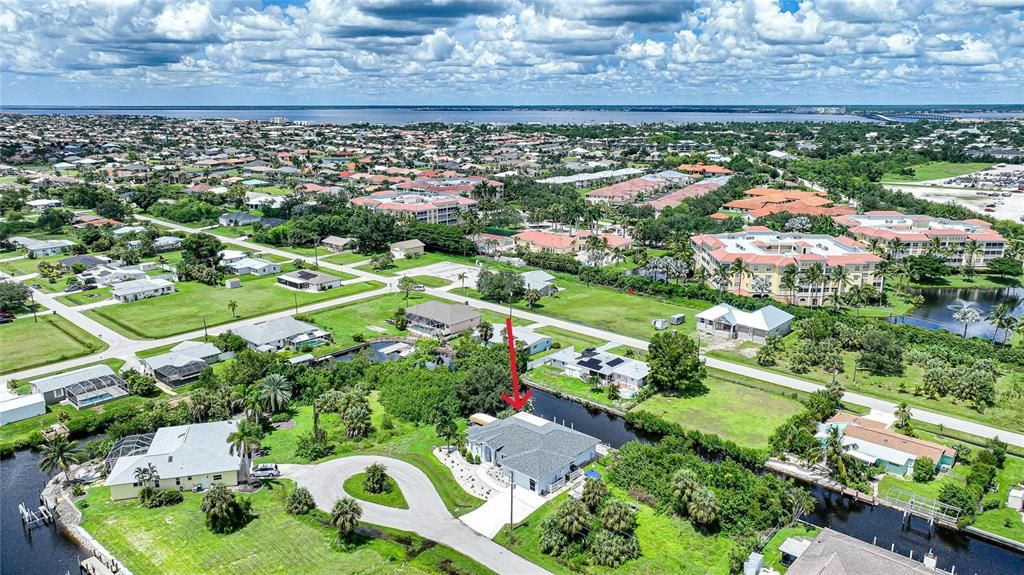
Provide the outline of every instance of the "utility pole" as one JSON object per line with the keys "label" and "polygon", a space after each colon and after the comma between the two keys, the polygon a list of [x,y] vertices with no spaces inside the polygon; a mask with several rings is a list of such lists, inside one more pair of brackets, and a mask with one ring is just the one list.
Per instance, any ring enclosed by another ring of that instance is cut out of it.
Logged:
{"label": "utility pole", "polygon": [[515,484],[514,475],[514,471],[510,469],[510,505],[509,528],[509,543],[514,544],[513,534],[514,518],[513,512],[514,510],[514,490]]}
{"label": "utility pole", "polygon": [[208,328],[205,314],[202,318],[204,327],[204,340],[208,341]]}
{"label": "utility pole", "polygon": [[315,265],[317,269],[319,268],[318,257],[318,246],[320,242],[319,238],[314,244],[314,255]]}
{"label": "utility pole", "polygon": [[293,292],[293,297],[295,314],[299,314],[298,313],[297,294]]}
{"label": "utility pole", "polygon": [[34,324],[38,322],[36,309],[36,305],[34,301],[34,292],[35,291],[30,288],[30,295],[32,306],[32,311],[34,320]]}

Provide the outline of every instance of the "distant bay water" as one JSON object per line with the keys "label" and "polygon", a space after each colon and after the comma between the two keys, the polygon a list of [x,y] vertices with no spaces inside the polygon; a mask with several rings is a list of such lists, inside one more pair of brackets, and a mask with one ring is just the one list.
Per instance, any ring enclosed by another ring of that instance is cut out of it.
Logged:
{"label": "distant bay water", "polygon": [[649,108],[544,108],[432,107],[190,107],[175,108],[153,107],[0,107],[0,112],[28,114],[75,115],[120,115],[153,116],[190,119],[231,119],[267,121],[276,117],[284,117],[291,121],[308,121],[312,123],[398,125],[427,123],[524,124],[556,125],[561,124],[593,124],[614,123],[634,125],[652,123],[791,122],[873,122],[868,118],[850,114],[829,114],[795,113],[772,109],[754,110]]}

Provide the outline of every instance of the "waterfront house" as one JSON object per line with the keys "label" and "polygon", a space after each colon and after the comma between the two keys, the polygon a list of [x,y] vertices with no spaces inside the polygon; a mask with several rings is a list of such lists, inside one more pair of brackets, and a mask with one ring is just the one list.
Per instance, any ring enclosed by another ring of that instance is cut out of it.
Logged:
{"label": "waterfront house", "polygon": [[553,492],[579,477],[585,465],[597,458],[598,439],[528,413],[521,412],[502,420],[492,419],[481,425],[471,426],[466,433],[470,452],[479,458],[484,465],[492,465],[500,468],[505,478],[514,481],[515,485],[543,495]]}
{"label": "waterfront house", "polygon": [[718,304],[695,315],[699,331],[725,338],[747,340],[762,344],[767,337],[772,335],[783,336],[790,332],[794,316],[770,304],[754,312],[747,312],[726,304]]}
{"label": "waterfront house", "polygon": [[482,313],[473,307],[463,304],[454,304],[435,301],[428,301],[408,308],[406,314],[410,330],[430,336],[452,336],[467,330],[475,329],[482,319]]}
{"label": "waterfront house", "polygon": [[227,438],[238,426],[234,420],[159,428],[155,433],[127,436],[116,443],[104,461],[108,474],[104,484],[109,487],[113,501],[136,497],[143,486],[135,477],[135,470],[153,465],[156,469],[158,478],[152,486],[158,489],[170,489],[183,490],[206,489],[217,483],[227,486],[237,485],[244,476],[248,461],[241,453],[232,453]]}
{"label": "waterfront house", "polygon": [[128,394],[126,383],[107,365],[101,364],[29,381],[33,393],[42,395],[46,404],[52,404],[66,400],[78,409],[101,404]]}
{"label": "waterfront house", "polygon": [[927,457],[934,463],[937,470],[948,470],[954,465],[957,453],[955,449],[928,441],[891,431],[883,423],[841,412],[819,425],[816,437],[824,441],[831,427],[837,427],[842,435],[842,444],[848,448],[847,453],[869,466],[878,464],[884,467],[887,472],[902,476],[912,472],[916,460]]}
{"label": "waterfront house", "polygon": [[649,367],[645,362],[589,347],[581,352],[576,352],[573,347],[566,347],[541,359],[544,363],[562,370],[565,375],[578,378],[585,381],[595,375],[606,385],[618,386],[620,395],[625,398],[633,397],[646,383],[646,379],[650,371]]}
{"label": "waterfront house", "polygon": [[141,360],[147,372],[160,382],[173,387],[184,385],[198,379],[201,372],[215,363],[233,356],[232,352],[222,353],[217,347],[210,343],[194,341],[185,341],[176,345],[169,352]]}
{"label": "waterfront house", "polygon": [[305,345],[316,345],[331,340],[331,335],[315,325],[300,321],[290,317],[283,317],[251,325],[240,327],[232,331],[247,342],[251,348],[261,351],[275,351],[286,348],[298,348]]}

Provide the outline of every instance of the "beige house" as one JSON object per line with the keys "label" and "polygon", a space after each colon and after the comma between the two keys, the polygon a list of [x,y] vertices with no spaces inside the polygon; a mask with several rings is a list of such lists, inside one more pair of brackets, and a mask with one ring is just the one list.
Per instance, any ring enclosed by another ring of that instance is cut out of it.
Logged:
{"label": "beige house", "polygon": [[183,490],[206,489],[217,483],[232,487],[243,479],[249,462],[245,456],[231,453],[228,437],[238,427],[234,420],[159,428],[156,433],[127,436],[116,443],[105,460],[108,475],[104,485],[110,487],[112,500],[135,498],[143,486],[136,478],[136,470],[153,465],[158,475],[153,484],[154,488]]}
{"label": "beige house", "polygon": [[428,301],[406,309],[406,316],[411,330],[434,337],[441,337],[455,335],[467,330],[475,329],[480,323],[482,319],[482,313],[473,307],[463,304],[453,304],[436,301]]}
{"label": "beige house", "polygon": [[425,246],[423,242],[417,239],[394,242],[390,246],[391,253],[395,259],[412,258],[422,256],[425,252]]}

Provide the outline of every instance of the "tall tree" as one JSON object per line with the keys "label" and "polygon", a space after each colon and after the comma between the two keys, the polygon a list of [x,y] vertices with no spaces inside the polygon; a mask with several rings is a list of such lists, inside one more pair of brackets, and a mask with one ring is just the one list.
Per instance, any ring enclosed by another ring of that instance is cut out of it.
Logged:
{"label": "tall tree", "polygon": [[77,448],[77,443],[71,441],[64,435],[56,434],[53,438],[47,441],[43,446],[42,452],[43,456],[39,463],[40,469],[50,474],[57,470],[67,473],[72,465],[79,463],[81,459],[81,455]]}
{"label": "tall tree", "polygon": [[648,361],[650,368],[648,382],[657,390],[691,396],[701,393],[706,390],[703,381],[706,375],[706,369],[699,357],[696,341],[683,333],[665,331],[656,334],[651,340],[648,351]]}
{"label": "tall tree", "polygon": [[338,499],[332,509],[330,523],[338,532],[339,539],[344,540],[348,538],[355,530],[362,516],[362,508],[356,500],[350,497],[343,497]]}

